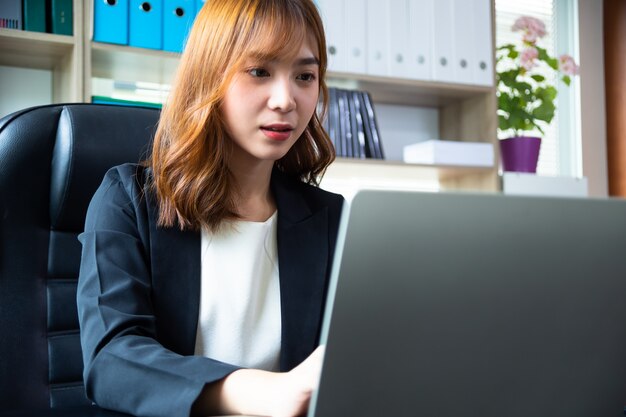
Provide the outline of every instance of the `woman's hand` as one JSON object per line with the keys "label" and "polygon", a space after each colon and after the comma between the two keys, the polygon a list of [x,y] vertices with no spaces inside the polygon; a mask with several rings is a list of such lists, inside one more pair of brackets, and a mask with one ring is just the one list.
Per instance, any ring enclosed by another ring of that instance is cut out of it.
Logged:
{"label": "woman's hand", "polygon": [[292,417],[306,414],[311,396],[314,390],[318,388],[324,353],[324,347],[320,346],[304,361],[291,371],[281,375],[283,377],[279,379],[278,396],[277,401],[274,405],[274,409],[270,416],[275,417]]}
{"label": "woman's hand", "polygon": [[193,415],[237,414],[258,415],[276,417],[296,417],[306,414],[312,393],[318,387],[324,353],[324,347],[320,345],[310,356],[294,369],[285,373],[280,373],[249,369],[242,369],[234,372],[222,380],[207,386],[194,405]]}

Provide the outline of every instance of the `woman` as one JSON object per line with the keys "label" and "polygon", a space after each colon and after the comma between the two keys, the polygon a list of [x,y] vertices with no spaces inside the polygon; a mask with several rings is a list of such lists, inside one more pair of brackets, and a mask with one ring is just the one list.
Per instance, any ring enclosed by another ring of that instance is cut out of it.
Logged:
{"label": "woman", "polygon": [[315,110],[321,93],[326,103],[324,31],[317,11],[311,0],[210,0],[198,14],[187,43],[169,101],[163,109],[149,161],[142,166],[127,164],[110,169],[89,206],[84,233],[79,237],[84,247],[77,293],[87,395],[100,406],[139,415],[185,416],[219,414],[302,415],[318,380],[322,355],[318,339],[343,198],[313,186],[335,155]]}

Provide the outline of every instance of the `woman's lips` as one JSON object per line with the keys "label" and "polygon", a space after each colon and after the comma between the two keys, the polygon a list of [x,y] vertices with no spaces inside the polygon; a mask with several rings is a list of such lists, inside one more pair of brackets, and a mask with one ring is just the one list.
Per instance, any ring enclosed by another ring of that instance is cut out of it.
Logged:
{"label": "woman's lips", "polygon": [[285,141],[290,137],[293,130],[290,125],[267,125],[261,127],[261,131],[265,134],[265,136],[273,140],[280,141]]}

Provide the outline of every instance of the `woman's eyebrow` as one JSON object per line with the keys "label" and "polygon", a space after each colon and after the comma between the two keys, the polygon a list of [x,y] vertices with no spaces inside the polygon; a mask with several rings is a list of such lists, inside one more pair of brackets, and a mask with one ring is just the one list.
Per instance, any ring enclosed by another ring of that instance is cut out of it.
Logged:
{"label": "woman's eyebrow", "polygon": [[300,58],[295,60],[294,66],[299,66],[318,65],[319,67],[320,63],[319,60],[315,57],[303,57],[305,58]]}

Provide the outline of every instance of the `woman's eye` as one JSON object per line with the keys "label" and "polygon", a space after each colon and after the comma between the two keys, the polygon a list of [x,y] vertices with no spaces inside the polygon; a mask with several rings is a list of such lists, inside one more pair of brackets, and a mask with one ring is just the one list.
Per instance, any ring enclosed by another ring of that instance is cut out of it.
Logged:
{"label": "woman's eye", "polygon": [[253,68],[248,71],[251,76],[256,77],[267,77],[269,76],[269,72],[266,70],[262,68]]}
{"label": "woman's eye", "polygon": [[307,82],[310,82],[315,80],[315,74],[311,73],[302,73],[304,74],[300,74],[297,78],[299,80]]}

